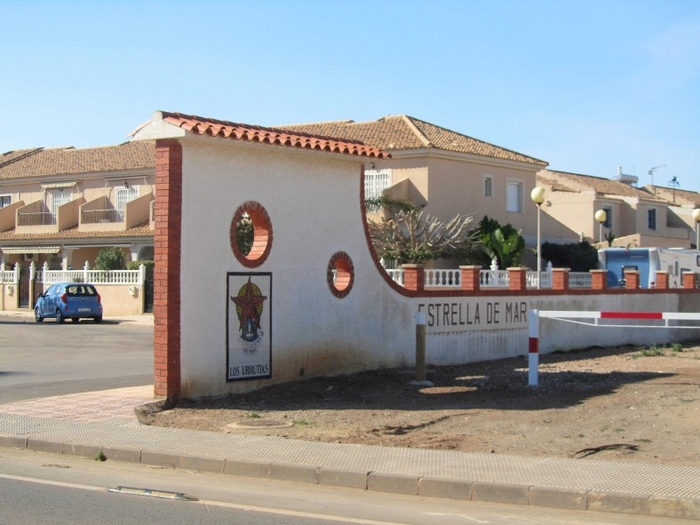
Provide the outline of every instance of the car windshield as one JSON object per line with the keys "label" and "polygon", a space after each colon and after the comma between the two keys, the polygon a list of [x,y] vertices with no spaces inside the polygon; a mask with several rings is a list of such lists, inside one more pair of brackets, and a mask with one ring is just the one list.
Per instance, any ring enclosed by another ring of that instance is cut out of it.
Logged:
{"label": "car windshield", "polygon": [[69,285],[66,290],[68,296],[93,296],[97,294],[97,293],[94,287],[90,285]]}

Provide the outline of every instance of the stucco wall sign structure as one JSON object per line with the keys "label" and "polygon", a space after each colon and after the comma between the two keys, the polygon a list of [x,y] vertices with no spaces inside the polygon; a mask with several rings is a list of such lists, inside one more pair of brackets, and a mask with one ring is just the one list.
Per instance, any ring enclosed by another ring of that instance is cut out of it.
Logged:
{"label": "stucco wall sign structure", "polygon": [[[502,290],[491,293],[483,291],[427,291],[394,284],[379,263],[369,241],[364,210],[363,162],[384,157],[385,153],[364,144],[159,111],[153,119],[134,132],[134,139],[156,141],[156,152],[154,354],[155,395],[176,400],[246,392],[280,382],[387,367],[412,366],[415,362],[417,312],[424,312],[427,320],[426,363],[437,366],[528,354],[527,314],[529,310],[700,311],[700,294],[695,290],[589,291]],[[683,340],[683,331],[609,329],[606,333],[584,325],[552,330],[543,322],[541,330],[547,337],[539,352],[621,342]],[[235,227],[245,214],[253,221],[254,245],[247,255],[236,252]]]}

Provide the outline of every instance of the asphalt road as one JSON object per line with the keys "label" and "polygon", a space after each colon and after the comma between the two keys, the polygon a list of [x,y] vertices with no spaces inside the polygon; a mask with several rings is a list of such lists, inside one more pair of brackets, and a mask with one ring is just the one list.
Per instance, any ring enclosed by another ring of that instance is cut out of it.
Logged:
{"label": "asphalt road", "polygon": [[99,325],[87,320],[76,323],[69,322],[60,325],[49,319],[38,325],[33,319],[0,315],[0,404],[28,399],[151,384],[153,383],[153,327],[107,320]]}

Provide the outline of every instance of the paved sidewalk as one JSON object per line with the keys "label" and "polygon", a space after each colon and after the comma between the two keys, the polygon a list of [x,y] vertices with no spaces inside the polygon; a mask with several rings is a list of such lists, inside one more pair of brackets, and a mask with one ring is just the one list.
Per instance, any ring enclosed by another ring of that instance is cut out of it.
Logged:
{"label": "paved sidewalk", "polygon": [[700,468],[651,464],[573,459],[544,458],[309,442],[273,437],[241,435],[146,426],[139,423],[133,408],[153,401],[152,385],[15,402],[0,406],[0,446],[93,458],[102,452],[108,459],[228,474],[434,497],[658,516],[700,520]]}

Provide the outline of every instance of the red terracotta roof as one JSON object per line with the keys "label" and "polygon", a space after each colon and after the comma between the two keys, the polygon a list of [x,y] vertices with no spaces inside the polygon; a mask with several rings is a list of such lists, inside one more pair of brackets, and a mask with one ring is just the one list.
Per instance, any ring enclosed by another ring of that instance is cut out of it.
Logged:
{"label": "red terracotta roof", "polygon": [[524,163],[546,166],[547,162],[494,145],[406,115],[387,116],[374,121],[358,122],[347,120],[282,126],[283,129],[341,137],[348,139],[359,140],[385,150],[405,150],[429,148],[438,149]]}
{"label": "red terracotta roof", "polygon": [[537,175],[538,179],[544,183],[552,184],[553,182],[558,185],[560,192],[562,186],[569,191],[594,191],[598,194],[602,195],[624,197],[632,197],[647,201],[662,201],[663,199],[657,197],[644,189],[632,186],[617,180],[559,171],[549,170],[541,170]]}
{"label": "red terracotta roof", "polygon": [[71,147],[46,149],[40,148],[10,152],[0,156],[0,179],[41,178],[64,175],[74,175],[90,173],[102,173],[114,171],[127,171],[149,169],[155,169],[155,145],[145,142],[128,142],[120,145],[77,149]]}
{"label": "red terracotta roof", "polygon": [[383,159],[388,158],[388,154],[375,147],[365,145],[362,141],[335,138],[331,137],[281,129],[257,126],[176,113],[161,112],[165,121],[195,134],[282,146],[320,151]]}
{"label": "red terracotta roof", "polygon": [[34,243],[43,241],[47,243],[65,241],[72,241],[94,239],[106,240],[113,239],[138,238],[148,240],[152,240],[154,236],[154,231],[150,229],[148,225],[144,224],[127,229],[123,231],[79,231],[78,227],[69,228],[58,232],[42,233],[25,233],[17,234],[14,229],[8,230],[0,233],[0,241],[6,246],[11,246],[7,243],[20,243],[30,241]]}
{"label": "red terracotta roof", "polygon": [[672,188],[660,186],[650,185],[646,188],[656,196],[670,203],[692,205],[696,207],[700,206],[700,193],[689,190],[683,190],[679,188]]}

